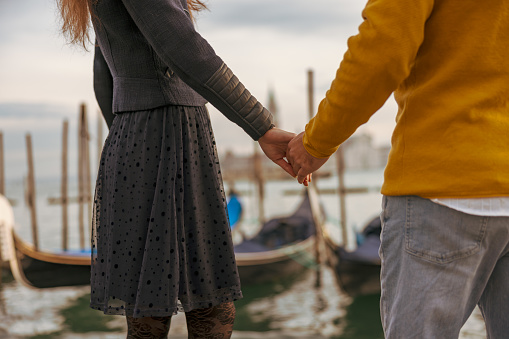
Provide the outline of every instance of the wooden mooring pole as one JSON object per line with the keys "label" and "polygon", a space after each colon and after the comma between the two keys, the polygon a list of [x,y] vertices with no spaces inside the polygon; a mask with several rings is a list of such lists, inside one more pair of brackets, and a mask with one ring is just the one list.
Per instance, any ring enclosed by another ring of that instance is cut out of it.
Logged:
{"label": "wooden mooring pole", "polygon": [[[321,287],[321,272],[320,268],[321,260],[320,252],[321,234],[321,225],[315,224],[318,218],[314,218],[316,231],[315,242],[315,260],[317,267],[315,286],[317,288]],[[307,71],[308,94],[308,118],[311,119],[313,118],[315,113],[314,104],[314,73],[311,69]],[[311,185],[318,190],[317,182],[316,180],[317,178],[316,175],[312,178]]]}
{"label": "wooden mooring pole", "polygon": [[254,164],[254,178],[257,185],[258,199],[258,218],[261,226],[265,221],[264,201],[265,193],[265,186],[263,172],[262,160],[261,155],[258,149],[258,145],[256,142],[253,156]]}
{"label": "wooden mooring pole", "polygon": [[85,249],[85,234],[84,211],[84,204],[87,204],[88,210],[88,218],[86,219],[89,225],[91,225],[92,210],[91,197],[90,159],[89,154],[89,138],[86,105],[81,103],[80,108],[80,112],[78,122],[78,196],[79,208],[78,208],[80,248],[83,250]]}
{"label": "wooden mooring pole", "polygon": [[36,196],[35,179],[32,146],[32,142],[31,135],[28,133],[26,136],[27,157],[28,163],[28,176],[27,180],[28,188],[28,203],[30,211],[33,241],[33,243],[35,250],[39,250],[38,235],[38,230],[36,210]]}
{"label": "wooden mooring pole", "polygon": [[83,198],[84,193],[83,176],[83,138],[82,134],[83,114],[85,114],[85,106],[81,104],[78,122],[78,220],[79,234],[80,248],[84,249],[85,244],[84,225],[83,217],[84,219]]}
{"label": "wooden mooring pole", "polygon": [[64,251],[68,250],[68,125],[69,125],[67,120],[63,121],[62,144],[62,167],[61,190],[62,218],[62,248]]}
{"label": "wooden mooring pole", "polygon": [[[344,158],[343,149],[341,145],[336,153],[337,166],[337,170],[339,183],[338,191],[339,195],[340,209],[340,219],[343,241],[343,246],[348,246],[347,228],[346,219],[346,196],[345,192],[346,192],[344,180]],[[310,120],[314,115],[313,86],[313,71],[309,69],[308,74],[308,80],[309,114]],[[316,186],[316,179],[314,179],[315,183]]]}
{"label": "wooden mooring pole", "polygon": [[340,225],[342,233],[343,246],[347,249],[348,243],[347,220],[346,215],[346,192],[344,178],[344,172],[345,168],[343,146],[340,146],[336,152],[336,156],[338,177],[338,188],[340,208]]}
{"label": "wooden mooring pole", "polygon": [[88,126],[87,116],[85,113],[84,120],[84,131],[85,139],[84,137],[85,151],[85,160],[84,158],[85,166],[85,173],[84,177],[85,185],[85,194],[88,213],[87,223],[89,232],[88,234],[91,234],[92,218],[92,201],[91,178],[91,172],[90,149],[90,136]]}
{"label": "wooden mooring pole", "polygon": [[313,70],[309,69],[307,73],[308,85],[308,113],[309,119],[312,119],[315,113],[314,110],[314,74]]}

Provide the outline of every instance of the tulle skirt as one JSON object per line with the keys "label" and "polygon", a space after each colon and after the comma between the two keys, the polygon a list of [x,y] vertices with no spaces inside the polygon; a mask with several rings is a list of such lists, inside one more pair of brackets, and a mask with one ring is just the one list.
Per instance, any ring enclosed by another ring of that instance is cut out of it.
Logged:
{"label": "tulle skirt", "polygon": [[170,316],[178,311],[188,312],[193,309],[209,307],[242,297],[229,226],[224,192],[217,153],[208,113],[205,107],[167,106],[151,110],[120,114],[116,116],[104,146],[101,158],[96,185],[92,234],[91,307],[112,314],[140,317]]}

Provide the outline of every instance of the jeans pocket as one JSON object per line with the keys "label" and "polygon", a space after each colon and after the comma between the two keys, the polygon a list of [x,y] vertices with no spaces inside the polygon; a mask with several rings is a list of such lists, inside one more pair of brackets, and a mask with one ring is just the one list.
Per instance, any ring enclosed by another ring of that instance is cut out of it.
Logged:
{"label": "jeans pocket", "polygon": [[407,197],[405,232],[405,249],[407,253],[435,263],[444,264],[467,257],[478,252],[486,230],[487,218],[479,216],[469,215],[435,203],[427,199],[416,197]]}

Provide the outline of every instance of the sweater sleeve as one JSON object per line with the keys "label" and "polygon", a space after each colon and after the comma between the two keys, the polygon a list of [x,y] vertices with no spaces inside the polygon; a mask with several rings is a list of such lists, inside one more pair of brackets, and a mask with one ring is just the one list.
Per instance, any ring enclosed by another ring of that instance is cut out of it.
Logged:
{"label": "sweater sleeve", "polygon": [[426,21],[431,14],[434,4],[434,0],[409,1],[405,0],[370,0],[363,11],[363,22],[359,28],[359,33],[348,40],[348,49],[342,61],[330,88],[319,106],[317,115],[306,126],[303,141],[305,149],[312,155],[319,158],[328,157],[336,151],[340,144],[350,137],[360,125],[364,124],[385,102],[391,94],[409,75],[419,48],[423,41]]}
{"label": "sweater sleeve", "polygon": [[112,106],[113,98],[113,79],[111,73],[102,53],[96,41],[95,46],[94,63],[93,61],[94,77],[93,79],[94,83],[94,92],[102,114],[107,124],[108,128],[110,128],[114,118]]}
{"label": "sweater sleeve", "polygon": [[141,32],[161,59],[187,84],[212,104],[229,119],[241,127],[255,140],[262,136],[265,132],[273,126],[273,118],[271,113],[245,88],[208,43],[195,29],[193,23],[180,0],[122,0],[125,7]]}

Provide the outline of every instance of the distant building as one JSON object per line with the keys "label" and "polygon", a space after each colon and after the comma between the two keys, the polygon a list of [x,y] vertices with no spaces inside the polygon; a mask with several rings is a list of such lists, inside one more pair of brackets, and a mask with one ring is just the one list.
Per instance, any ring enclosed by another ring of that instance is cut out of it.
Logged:
{"label": "distant building", "polygon": [[387,164],[389,155],[391,148],[391,146],[389,145],[384,145],[386,146],[381,146],[377,148],[378,154],[379,167],[381,168],[385,168]]}
{"label": "distant building", "polygon": [[390,146],[374,147],[373,143],[372,136],[368,134],[359,134],[351,137],[343,144],[346,169],[353,170],[362,170],[385,167],[387,163],[388,154],[390,150]]}
{"label": "distant building", "polygon": [[278,107],[276,103],[274,90],[271,87],[269,90],[269,95],[267,107],[269,111],[273,114],[274,120],[274,124],[277,126],[281,126],[281,121],[280,117],[278,113]]}
{"label": "distant building", "polygon": [[[386,166],[388,155],[390,150],[390,146],[375,147],[371,136],[367,134],[353,135],[342,145],[344,153],[345,167],[346,170],[364,170],[382,168]],[[230,180],[253,179],[255,174],[254,165],[254,158],[253,154],[241,155],[235,154],[229,150],[225,153],[220,155],[220,162],[224,180]],[[270,160],[259,150],[257,153],[261,160],[261,166],[263,170],[263,175],[266,180],[276,180],[291,179],[291,177]],[[334,175],[336,172],[337,161],[333,155],[330,160],[318,171],[318,174],[323,176]]]}

